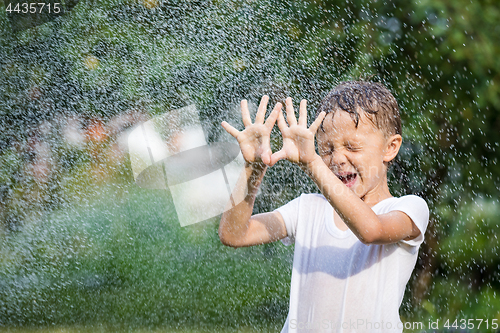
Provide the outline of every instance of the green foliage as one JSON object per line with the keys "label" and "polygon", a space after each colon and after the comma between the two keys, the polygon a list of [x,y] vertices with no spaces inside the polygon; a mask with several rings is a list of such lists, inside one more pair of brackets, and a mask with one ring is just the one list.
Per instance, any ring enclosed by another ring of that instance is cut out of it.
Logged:
{"label": "green foliage", "polygon": [[[13,156],[23,148],[10,151],[3,147],[25,147],[31,131],[44,120],[50,121],[61,115],[75,114],[106,119],[134,108],[152,115],[194,103],[200,112],[209,142],[220,137],[220,121],[226,119],[236,126],[242,126],[236,108],[240,99],[246,98],[255,103],[266,92],[274,103],[288,96],[309,99],[311,117],[321,98],[340,80],[364,78],[382,82],[394,92],[400,104],[403,121],[404,144],[390,176],[393,194],[415,193],[423,196],[431,207],[432,220],[416,271],[403,308],[404,317],[450,318],[454,316],[479,317],[482,313],[498,317],[499,292],[497,223],[499,214],[500,167],[497,162],[500,139],[500,62],[496,60],[500,50],[500,10],[494,1],[362,1],[188,1],[116,0],[102,2],[82,1],[62,17],[34,28],[13,32],[7,16],[0,10],[0,31],[2,38],[0,53],[0,144],[1,178],[10,181],[2,187],[2,205],[7,205],[23,191],[22,163]],[[133,258],[129,254],[133,248],[143,246],[135,242],[102,244],[96,241],[87,247],[123,254],[118,264],[104,252],[94,256],[99,264],[93,267],[87,257],[86,271],[98,270],[96,281],[109,288],[93,303],[75,286],[67,296],[85,309],[84,302],[99,305],[105,315],[93,319],[126,322],[141,301],[152,311],[164,299],[151,296],[156,287],[173,294],[176,287],[159,286],[162,276],[156,266],[168,270],[144,249]],[[318,190],[300,170],[285,163],[280,163],[268,172],[255,211],[266,211],[304,191]],[[207,281],[191,279],[197,274],[216,278],[220,268],[200,264],[196,269],[177,262],[178,272],[169,271],[185,284],[201,288],[195,305],[178,300],[173,308],[201,315],[209,307],[221,307],[222,300],[206,302],[201,295],[211,295]],[[147,233],[154,218],[141,229],[139,216],[115,223],[122,227],[106,231],[112,239],[126,239],[126,234]],[[233,310],[250,313],[240,299],[252,297],[251,288],[241,282],[239,292],[232,294]],[[59,290],[51,300],[53,306],[63,306],[71,315],[60,314],[56,321],[62,324],[76,314]],[[113,295],[112,290],[138,284],[145,275],[154,287],[144,287],[144,297],[134,292]],[[126,314],[109,314],[112,297],[131,304]],[[76,170],[89,161],[79,152],[66,163]],[[48,306],[29,310],[31,323],[45,317]],[[254,277],[250,272],[269,268],[250,259],[244,274]],[[208,239],[215,253],[226,253],[227,249],[219,248],[214,232]],[[184,316],[171,317],[170,310],[162,309],[158,313],[182,323]],[[67,190],[53,190],[54,197],[67,195]],[[232,257],[227,267],[243,262]],[[283,302],[284,294],[277,291],[273,296]],[[27,213],[21,209],[17,215],[26,220]],[[23,276],[38,265],[33,261]],[[50,147],[61,147],[60,142],[53,140]],[[130,258],[141,263],[137,271]],[[276,138],[273,149],[278,149],[281,141]],[[60,161],[68,154],[61,148]],[[110,226],[103,221],[94,228]],[[238,318],[228,317],[224,325]],[[167,231],[157,226],[159,235]],[[77,228],[74,232],[92,232]]]}

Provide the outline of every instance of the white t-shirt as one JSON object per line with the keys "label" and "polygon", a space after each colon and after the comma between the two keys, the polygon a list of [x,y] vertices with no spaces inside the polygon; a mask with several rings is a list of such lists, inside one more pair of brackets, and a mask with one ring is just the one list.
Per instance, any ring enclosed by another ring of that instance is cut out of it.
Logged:
{"label": "white t-shirt", "polygon": [[399,198],[393,197],[384,200],[371,207],[376,214],[383,214],[395,210],[402,211],[409,216],[421,232],[416,239],[383,245],[364,245],[350,230],[342,231],[335,225],[333,208],[321,194],[304,194],[276,210],[280,213],[285,221],[288,237],[282,240],[285,245],[295,243],[288,318],[281,332],[401,332],[403,327],[399,314],[399,308],[402,301],[406,285],[414,268],[418,254],[418,249],[423,240],[429,217],[429,212],[426,202],[420,197],[413,195],[404,196]]}

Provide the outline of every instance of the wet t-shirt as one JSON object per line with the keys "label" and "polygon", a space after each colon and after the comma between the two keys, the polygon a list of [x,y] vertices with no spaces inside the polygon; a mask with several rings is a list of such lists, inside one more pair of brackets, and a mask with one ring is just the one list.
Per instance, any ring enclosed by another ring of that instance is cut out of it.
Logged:
{"label": "wet t-shirt", "polygon": [[420,197],[413,195],[385,199],[371,208],[377,214],[383,214],[395,210],[403,212],[411,218],[421,233],[416,239],[383,245],[364,245],[350,230],[342,231],[334,224],[334,210],[322,194],[304,194],[277,209],[285,221],[288,237],[282,240],[284,244],[295,244],[290,296],[289,313],[282,332],[401,332],[403,328],[399,315],[399,308],[402,301],[406,285],[414,268],[417,259],[419,247],[423,240],[429,217],[429,212],[426,202]]}

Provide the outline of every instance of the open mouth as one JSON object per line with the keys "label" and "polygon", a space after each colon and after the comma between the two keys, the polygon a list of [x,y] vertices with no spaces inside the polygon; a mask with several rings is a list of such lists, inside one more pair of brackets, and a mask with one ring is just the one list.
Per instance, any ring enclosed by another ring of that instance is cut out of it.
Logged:
{"label": "open mouth", "polygon": [[337,176],[347,187],[351,187],[355,182],[357,178],[357,174],[355,173],[344,173],[346,174],[338,175]]}

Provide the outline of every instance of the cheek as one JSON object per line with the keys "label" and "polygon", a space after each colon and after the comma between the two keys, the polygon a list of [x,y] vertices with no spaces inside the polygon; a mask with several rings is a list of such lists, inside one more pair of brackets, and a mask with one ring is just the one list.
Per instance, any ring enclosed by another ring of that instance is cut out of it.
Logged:
{"label": "cheek", "polygon": [[379,155],[372,155],[364,161],[363,165],[364,177],[366,179],[371,179],[376,180],[380,179],[383,175],[385,169],[384,168],[384,163],[382,157]]}
{"label": "cheek", "polygon": [[326,165],[329,166],[331,163],[331,155],[322,155],[321,158]]}
{"label": "cheek", "polygon": [[377,160],[374,160],[375,156],[374,156],[368,155],[370,156],[365,156],[357,158],[352,158],[351,162],[354,166],[360,173],[363,179],[367,180],[377,176],[379,172],[379,167],[377,163],[373,162]]}

